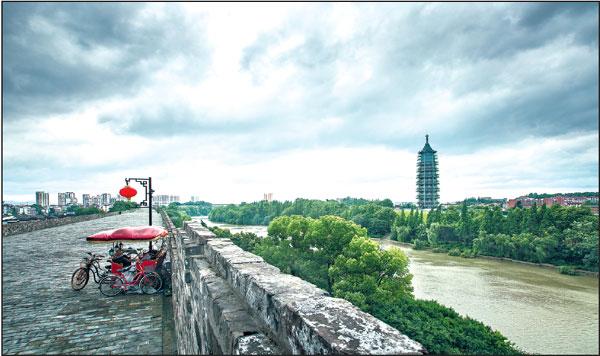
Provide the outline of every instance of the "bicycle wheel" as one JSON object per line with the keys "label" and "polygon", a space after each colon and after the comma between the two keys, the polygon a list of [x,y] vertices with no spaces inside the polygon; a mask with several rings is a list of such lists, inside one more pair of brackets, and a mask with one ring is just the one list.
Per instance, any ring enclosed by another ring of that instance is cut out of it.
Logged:
{"label": "bicycle wheel", "polygon": [[73,274],[71,280],[71,285],[74,290],[78,291],[82,289],[86,286],[89,279],[89,272],[87,269],[80,267]]}
{"label": "bicycle wheel", "polygon": [[124,283],[120,277],[116,275],[108,275],[100,280],[99,285],[100,292],[104,295],[111,297],[121,293],[123,290],[121,287]]}
{"label": "bicycle wheel", "polygon": [[153,294],[157,293],[160,289],[162,285],[162,281],[159,275],[155,272],[146,272],[144,276],[140,279],[139,285],[143,293],[148,294]]}

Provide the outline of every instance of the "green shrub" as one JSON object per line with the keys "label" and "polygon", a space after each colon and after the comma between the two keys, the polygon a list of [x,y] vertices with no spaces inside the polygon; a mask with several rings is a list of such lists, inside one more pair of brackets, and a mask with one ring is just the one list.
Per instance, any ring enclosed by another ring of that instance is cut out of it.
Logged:
{"label": "green shrub", "polygon": [[454,248],[455,249],[451,249],[448,253],[449,256],[460,256],[461,254],[461,253],[460,249]]}
{"label": "green shrub", "polygon": [[398,298],[377,300],[370,307],[371,314],[400,331],[412,339],[421,343],[431,355],[455,355],[459,354],[472,355],[513,355],[524,354],[501,333],[478,321],[470,318],[460,316],[454,309],[446,307],[433,300],[416,300],[407,296]]}
{"label": "green shrub", "polygon": [[465,258],[474,258],[475,256],[474,252],[472,250],[468,249],[466,250],[464,250],[460,255],[460,257]]}
{"label": "green shrub", "polygon": [[437,247],[433,248],[432,252],[437,253],[447,253],[449,252],[448,248],[444,247]]}
{"label": "green shrub", "polygon": [[558,271],[560,272],[558,273],[569,275],[577,275],[577,273],[574,267],[570,266],[559,266]]}
{"label": "green shrub", "polygon": [[415,240],[413,245],[412,248],[412,249],[417,250],[423,250],[426,245],[425,241],[423,240]]}

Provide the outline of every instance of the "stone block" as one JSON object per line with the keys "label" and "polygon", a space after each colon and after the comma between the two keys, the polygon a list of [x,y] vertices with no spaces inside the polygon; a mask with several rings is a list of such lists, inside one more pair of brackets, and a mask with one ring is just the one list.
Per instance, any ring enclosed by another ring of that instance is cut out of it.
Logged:
{"label": "stone block", "polygon": [[237,343],[234,345],[232,354],[237,355],[254,355],[277,354],[281,354],[281,351],[277,347],[273,341],[267,336],[263,334],[252,334],[254,335],[249,335],[238,338]]}
{"label": "stone block", "polygon": [[206,240],[213,238],[217,238],[211,231],[204,227],[198,222],[194,221],[185,221],[184,224],[184,230],[196,241],[201,244],[205,244]]}
{"label": "stone block", "polygon": [[332,353],[337,354],[424,354],[428,353],[421,344],[412,340],[395,329],[361,310],[343,299],[327,297],[318,297],[289,302],[283,306],[283,322],[286,326],[286,336],[291,347],[293,353],[312,354]]}
{"label": "stone block", "polygon": [[253,313],[259,317],[283,346],[289,349],[288,352],[293,350],[290,345],[287,345],[287,326],[284,322],[282,313],[285,305],[290,302],[324,296],[326,296],[327,292],[318,288],[312,284],[297,277],[284,274],[275,274],[271,275],[254,275],[250,277],[250,282],[245,294],[247,302]]}
{"label": "stone block", "polygon": [[233,266],[240,264],[264,263],[264,260],[260,257],[245,251],[235,245],[228,239],[217,239],[213,240],[207,241],[205,253],[207,259],[211,265],[215,266],[220,275],[225,279],[230,280]]}
{"label": "stone block", "polygon": [[235,291],[240,297],[245,298],[250,282],[254,276],[263,275],[279,275],[281,271],[277,268],[264,262],[263,263],[259,263],[237,264],[231,267],[228,273],[228,281]]}

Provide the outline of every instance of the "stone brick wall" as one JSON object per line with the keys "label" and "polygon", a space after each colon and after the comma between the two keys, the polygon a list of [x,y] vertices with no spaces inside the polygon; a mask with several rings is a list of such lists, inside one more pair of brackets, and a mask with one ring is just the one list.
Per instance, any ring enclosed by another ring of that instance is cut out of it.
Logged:
{"label": "stone brick wall", "polygon": [[296,277],[281,273],[279,269],[268,264],[260,257],[244,251],[227,239],[216,238],[214,234],[194,221],[184,222],[184,229],[176,229],[164,213],[163,218],[171,237],[172,284],[175,327],[179,354],[423,354],[427,352],[422,345],[342,299],[330,297],[326,291]]}
{"label": "stone brick wall", "polygon": [[[53,227],[90,220],[119,214],[119,212],[108,212],[110,213],[84,215],[44,220],[34,221],[27,221],[2,225],[2,235],[7,236],[19,234],[38,230]],[[122,213],[128,212],[126,211]]]}

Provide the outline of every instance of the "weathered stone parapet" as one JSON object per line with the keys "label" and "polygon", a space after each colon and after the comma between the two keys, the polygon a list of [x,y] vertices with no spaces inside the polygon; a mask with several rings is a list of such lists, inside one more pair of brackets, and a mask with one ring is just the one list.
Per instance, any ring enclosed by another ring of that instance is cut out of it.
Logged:
{"label": "weathered stone parapet", "polygon": [[196,222],[184,222],[184,229],[172,229],[173,296],[178,342],[178,353],[183,354],[271,354],[275,353],[296,354],[423,354],[427,351],[419,344],[393,328],[342,299],[330,297],[327,292],[297,277],[281,273],[279,269],[268,264],[260,257],[244,251],[227,239],[220,239]]}

